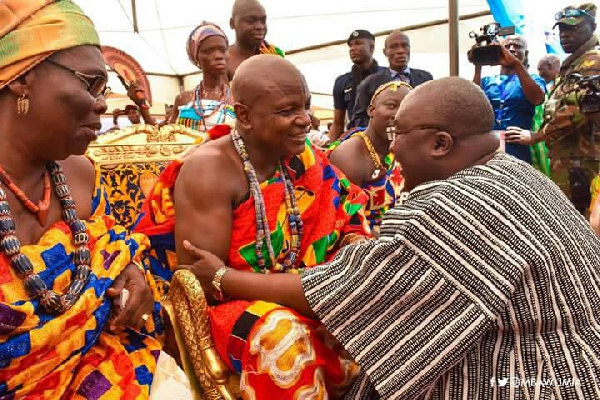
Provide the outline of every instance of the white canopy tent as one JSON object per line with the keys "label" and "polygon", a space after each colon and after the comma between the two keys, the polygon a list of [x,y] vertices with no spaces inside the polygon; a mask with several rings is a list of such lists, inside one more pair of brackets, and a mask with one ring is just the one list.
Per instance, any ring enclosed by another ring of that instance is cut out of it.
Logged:
{"label": "white canopy tent", "polygon": [[[448,32],[449,0],[423,0],[416,2],[401,0],[383,0],[367,2],[363,0],[304,0],[300,2],[261,0],[268,13],[268,30],[267,39],[288,53],[288,59],[295,63],[307,77],[308,84],[315,95],[314,102],[319,107],[332,108],[330,95],[335,77],[349,70],[351,66],[345,40],[354,29],[366,29],[376,34],[400,28],[407,29],[412,42],[411,66],[429,70],[436,77],[448,76],[450,70]],[[78,0],[81,6],[92,19],[100,33],[103,44],[121,49],[136,59],[148,74],[156,104],[171,103],[180,90],[192,88],[202,76],[189,61],[185,49],[185,44],[190,31],[205,19],[217,23],[229,34],[230,42],[234,40],[233,31],[228,27],[233,0],[206,1],[180,0]],[[482,25],[492,21],[486,0],[457,0],[459,14],[462,18],[459,25],[458,42],[460,55],[459,66],[461,76],[472,77],[473,69],[464,55],[473,43],[467,34],[473,30],[478,31]],[[573,1],[570,0],[545,0],[542,8],[537,1],[526,2],[535,12],[538,25],[551,26],[553,13]],[[385,35],[379,35],[376,44],[376,58],[381,65],[388,64],[382,52]],[[115,91],[125,93],[117,79],[112,79],[111,85]],[[162,113],[161,106],[156,106],[153,111]],[[543,42],[543,33],[539,40]]]}

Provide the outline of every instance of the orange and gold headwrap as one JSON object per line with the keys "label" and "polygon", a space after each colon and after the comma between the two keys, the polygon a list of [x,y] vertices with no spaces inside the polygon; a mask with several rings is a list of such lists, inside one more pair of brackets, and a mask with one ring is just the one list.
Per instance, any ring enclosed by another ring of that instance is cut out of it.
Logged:
{"label": "orange and gold headwrap", "polygon": [[30,70],[55,52],[81,45],[100,45],[99,37],[91,21],[76,4],[69,0],[1,0],[0,5],[0,89]]}

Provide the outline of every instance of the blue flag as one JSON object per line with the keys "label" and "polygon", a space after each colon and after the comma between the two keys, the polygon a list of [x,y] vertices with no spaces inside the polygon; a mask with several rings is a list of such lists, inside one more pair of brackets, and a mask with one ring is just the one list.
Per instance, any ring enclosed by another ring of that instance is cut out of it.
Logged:
{"label": "blue flag", "polygon": [[530,55],[537,56],[537,58],[546,53],[553,53],[564,59],[565,55],[552,28],[554,21],[553,16],[558,10],[551,10],[552,5],[546,4],[542,5],[541,2],[518,0],[487,0],[491,12],[495,20],[503,27],[515,26],[515,30],[516,34],[524,36],[529,45]]}

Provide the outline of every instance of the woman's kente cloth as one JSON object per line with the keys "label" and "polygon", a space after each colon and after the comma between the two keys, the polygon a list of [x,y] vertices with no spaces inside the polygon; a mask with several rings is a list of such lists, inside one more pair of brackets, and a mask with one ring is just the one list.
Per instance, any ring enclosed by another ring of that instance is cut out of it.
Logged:
{"label": "woman's kente cloth", "polygon": [[[179,107],[178,114],[177,124],[185,126],[192,129],[204,132],[210,130],[216,126],[221,125],[227,125],[233,129],[236,119],[236,115],[232,106],[227,104],[223,105],[220,101],[207,99],[195,99],[184,105]],[[203,116],[199,115],[195,108],[201,108]]]}
{"label": "woman's kente cloth", "polygon": [[[383,216],[395,203],[399,197],[403,187],[404,178],[403,178],[400,165],[396,163],[393,153],[390,152],[384,159],[384,164],[392,167],[387,169],[385,174],[373,180],[363,183],[361,187],[368,197],[365,213],[372,231],[378,233]],[[344,134],[330,145],[326,152],[328,156],[343,142],[352,138],[363,140],[357,133],[365,131],[366,128],[354,128]]]}
{"label": "woman's kente cloth", "polygon": [[[240,301],[235,300],[209,307],[212,333],[219,354],[232,370],[241,374],[241,390],[251,398],[264,399],[285,399],[327,391],[333,397],[351,383],[358,370],[357,365],[345,356],[339,345],[329,338],[317,322],[303,317],[291,310],[272,303]],[[322,152],[316,151],[307,144],[305,151],[285,162],[293,182],[298,205],[304,226],[300,255],[303,266],[309,268],[327,261],[337,252],[344,237],[349,234],[370,235],[363,212],[366,196],[357,186],[353,185],[330,163]],[[144,214],[137,229],[149,236],[152,245],[146,261],[155,274],[167,281],[172,277],[172,268],[177,265],[173,232],[174,226],[173,189],[183,161],[177,161],[168,166],[147,199],[143,209]],[[251,196],[234,210],[230,250],[225,264],[235,269],[260,272],[255,254],[256,224],[254,200]],[[284,195],[284,183],[278,170],[274,176],[261,184],[270,228],[274,253],[280,263],[290,248],[291,239],[287,219]],[[269,270],[274,272],[269,260],[265,259]]]}
{"label": "woman's kente cloth", "polygon": [[[99,399],[147,399],[161,345],[154,336],[163,329],[160,320],[160,306],[157,294],[153,315],[139,333],[129,328],[119,334],[109,333],[106,329],[111,313],[112,300],[104,294],[128,264],[134,259],[139,260],[141,253],[149,245],[147,237],[140,234],[128,235],[122,227],[116,225],[97,169],[91,216],[86,222],[91,256],[91,275],[76,303],[62,315],[50,315],[43,312],[38,299],[31,299],[24,286],[23,279],[14,272],[6,255],[0,252],[0,399]],[[57,293],[66,293],[75,269],[73,259],[74,249],[71,231],[67,223],[61,220],[51,226],[36,244],[22,246],[21,250],[33,263],[35,272]],[[147,270],[145,274],[150,287],[155,288],[152,276]]]}

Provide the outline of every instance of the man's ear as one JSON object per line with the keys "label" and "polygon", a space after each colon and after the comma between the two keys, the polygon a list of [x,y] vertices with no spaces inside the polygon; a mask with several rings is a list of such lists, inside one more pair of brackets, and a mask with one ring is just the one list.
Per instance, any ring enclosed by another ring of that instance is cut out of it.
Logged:
{"label": "man's ear", "polygon": [[233,30],[235,30],[235,22],[233,17],[231,17],[229,21],[230,28]]}
{"label": "man's ear", "polygon": [[448,133],[444,131],[437,131],[434,135],[434,143],[432,151],[432,157],[436,158],[440,158],[446,155],[451,151],[453,147],[454,141],[453,137]]}
{"label": "man's ear", "polygon": [[236,116],[236,120],[239,125],[246,130],[250,130],[252,127],[250,120],[250,115],[249,108],[245,105],[241,103],[237,102],[234,105],[234,109]]}

